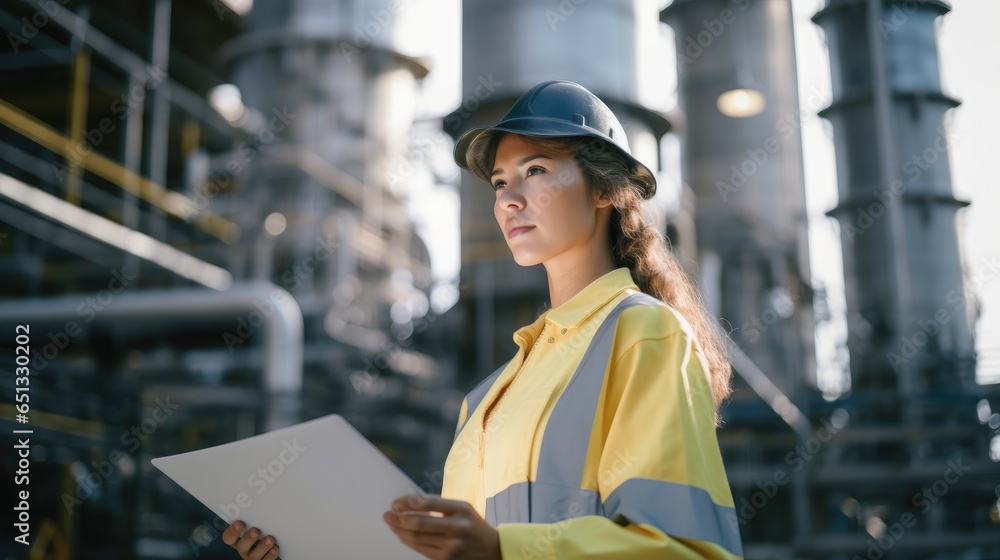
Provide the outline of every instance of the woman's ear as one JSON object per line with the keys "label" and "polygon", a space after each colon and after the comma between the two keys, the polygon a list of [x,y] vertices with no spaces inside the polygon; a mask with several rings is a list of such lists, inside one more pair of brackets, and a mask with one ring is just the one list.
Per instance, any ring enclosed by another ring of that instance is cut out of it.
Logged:
{"label": "woman's ear", "polygon": [[592,199],[596,208],[604,208],[612,205],[612,202],[610,198],[598,189],[594,189]]}

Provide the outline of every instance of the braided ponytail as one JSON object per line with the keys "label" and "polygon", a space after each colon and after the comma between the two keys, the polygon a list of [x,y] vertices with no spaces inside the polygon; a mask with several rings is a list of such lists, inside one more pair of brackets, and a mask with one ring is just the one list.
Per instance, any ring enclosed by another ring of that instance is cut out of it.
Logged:
{"label": "braided ponytail", "polygon": [[718,411],[719,406],[730,395],[732,370],[720,336],[724,336],[719,326],[713,324],[714,319],[704,306],[694,280],[689,277],[669,248],[669,243],[660,231],[647,223],[642,213],[640,199],[628,189],[620,189],[610,195],[613,203],[611,234],[613,242],[616,265],[628,267],[640,290],[661,300],[675,308],[690,323],[709,369],[709,376],[716,409],[715,418],[716,426],[721,420]]}

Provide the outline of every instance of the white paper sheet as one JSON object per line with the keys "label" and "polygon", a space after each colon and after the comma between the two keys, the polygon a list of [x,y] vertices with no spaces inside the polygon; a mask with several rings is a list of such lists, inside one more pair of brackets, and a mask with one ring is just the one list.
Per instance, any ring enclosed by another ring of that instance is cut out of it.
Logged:
{"label": "white paper sheet", "polygon": [[418,486],[343,418],[335,414],[238,441],[187,453],[153,459],[151,463],[227,522],[239,519],[275,537],[284,560],[418,560],[424,557],[401,543],[382,518],[394,499],[402,495],[422,493]]}

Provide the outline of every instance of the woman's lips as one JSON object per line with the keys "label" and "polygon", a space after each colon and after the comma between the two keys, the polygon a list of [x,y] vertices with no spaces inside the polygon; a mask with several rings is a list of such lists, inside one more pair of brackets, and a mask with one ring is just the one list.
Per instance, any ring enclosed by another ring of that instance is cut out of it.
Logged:
{"label": "woman's lips", "polygon": [[523,226],[511,229],[508,236],[509,240],[532,229],[536,226]]}

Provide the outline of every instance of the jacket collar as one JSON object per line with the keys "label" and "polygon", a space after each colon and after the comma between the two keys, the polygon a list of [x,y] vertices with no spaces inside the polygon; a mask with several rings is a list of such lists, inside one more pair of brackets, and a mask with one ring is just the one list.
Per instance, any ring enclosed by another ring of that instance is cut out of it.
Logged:
{"label": "jacket collar", "polygon": [[630,289],[638,293],[639,289],[627,267],[620,267],[596,279],[560,306],[546,311],[534,322],[519,329],[515,332],[513,338],[516,343],[521,338],[526,337],[531,340],[538,336],[545,321],[550,321],[559,328],[572,329],[577,328],[591,315],[624,291]]}

